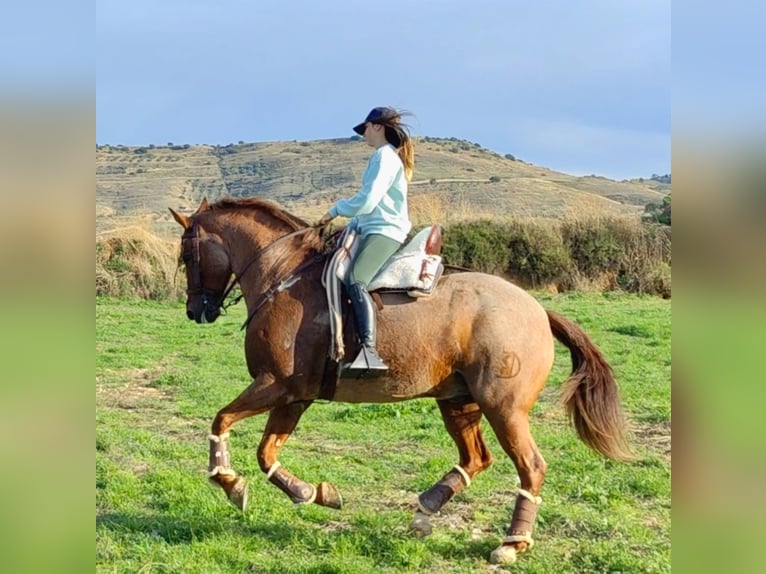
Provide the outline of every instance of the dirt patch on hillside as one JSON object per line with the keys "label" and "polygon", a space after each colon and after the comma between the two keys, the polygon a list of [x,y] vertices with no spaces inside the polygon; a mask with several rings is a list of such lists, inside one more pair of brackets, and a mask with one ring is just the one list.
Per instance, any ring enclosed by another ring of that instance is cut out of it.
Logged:
{"label": "dirt patch on hillside", "polygon": [[107,407],[132,410],[139,408],[147,403],[167,398],[169,394],[150,385],[159,373],[156,369],[134,369],[126,375],[127,381],[120,385],[104,385],[97,381],[96,390],[97,402]]}
{"label": "dirt patch on hillside", "polygon": [[670,464],[671,458],[671,421],[664,421],[659,423],[636,423],[631,430],[634,437],[635,442],[658,454]]}

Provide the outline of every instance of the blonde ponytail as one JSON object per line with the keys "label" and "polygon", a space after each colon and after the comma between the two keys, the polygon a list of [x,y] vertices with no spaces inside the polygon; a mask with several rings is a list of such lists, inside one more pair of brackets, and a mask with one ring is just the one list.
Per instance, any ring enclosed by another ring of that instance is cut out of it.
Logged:
{"label": "blonde ponytail", "polygon": [[400,111],[393,108],[386,108],[390,112],[386,118],[374,122],[385,126],[385,136],[387,141],[395,147],[404,167],[405,175],[408,181],[411,181],[414,169],[414,145],[407,125],[400,122],[403,115],[412,115],[410,112]]}
{"label": "blonde ponytail", "polygon": [[412,180],[414,165],[414,146],[411,139],[408,134],[404,133],[402,129],[402,144],[398,149],[398,154],[404,166],[405,175],[408,182]]}

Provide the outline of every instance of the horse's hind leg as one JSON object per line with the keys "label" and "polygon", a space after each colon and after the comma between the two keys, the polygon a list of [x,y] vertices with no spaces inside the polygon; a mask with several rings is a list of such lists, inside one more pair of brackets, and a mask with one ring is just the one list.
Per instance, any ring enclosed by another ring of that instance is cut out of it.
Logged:
{"label": "horse's hind leg", "polygon": [[247,481],[232,469],[230,463],[229,440],[229,430],[233,424],[242,419],[268,411],[281,399],[284,393],[282,386],[270,383],[260,377],[255,380],[233,401],[217,413],[211,428],[211,433],[208,437],[210,444],[210,453],[208,475],[210,481],[222,487],[233,504],[242,510],[246,509],[247,501]]}
{"label": "horse's hind leg", "polygon": [[480,423],[482,412],[471,397],[460,397],[449,400],[437,400],[446,429],[456,444],[459,454],[459,464],[454,467],[429,489],[418,497],[418,509],[409,527],[419,536],[431,534],[431,527],[428,517],[437,512],[456,494],[468,486],[475,475],[491,465],[492,458],[481,434]]}
{"label": "horse's hind leg", "polygon": [[528,411],[524,409],[512,407],[508,409],[484,409],[484,413],[493,429],[502,447],[512,459],[516,467],[521,483],[517,496],[511,524],[501,545],[493,551],[490,560],[494,563],[510,563],[515,561],[517,553],[525,550],[533,544],[532,535],[534,524],[541,499],[540,494],[546,470],[546,464],[535,443],[529,429]]}
{"label": "horse's hind leg", "polygon": [[313,502],[321,505],[339,509],[342,505],[342,500],[335,487],[326,482],[315,486],[296,477],[281,465],[276,458],[278,453],[296,427],[302,414],[310,406],[311,401],[291,403],[287,405],[276,407],[271,410],[258,451],[259,466],[266,475],[268,480],[289,496],[295,504],[309,504]]}

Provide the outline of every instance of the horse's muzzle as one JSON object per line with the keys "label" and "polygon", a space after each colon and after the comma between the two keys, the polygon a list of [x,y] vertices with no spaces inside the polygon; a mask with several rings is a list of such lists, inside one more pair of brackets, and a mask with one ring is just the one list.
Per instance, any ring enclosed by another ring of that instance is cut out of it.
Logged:
{"label": "horse's muzzle", "polygon": [[199,324],[212,323],[220,316],[220,308],[215,299],[204,294],[193,304],[191,301],[187,302],[187,317]]}

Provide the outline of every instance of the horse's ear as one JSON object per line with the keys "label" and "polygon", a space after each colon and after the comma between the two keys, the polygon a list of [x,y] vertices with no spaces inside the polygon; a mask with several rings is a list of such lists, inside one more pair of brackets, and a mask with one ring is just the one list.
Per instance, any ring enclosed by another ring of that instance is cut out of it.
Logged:
{"label": "horse's ear", "polygon": [[169,210],[174,218],[184,229],[188,229],[190,225],[190,218],[184,215],[178,213],[170,207]]}
{"label": "horse's ear", "polygon": [[209,208],[209,204],[206,197],[203,197],[203,198],[200,204],[195,213],[200,213],[207,210]]}

